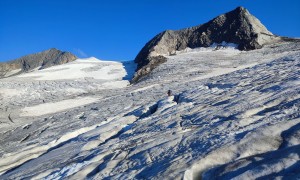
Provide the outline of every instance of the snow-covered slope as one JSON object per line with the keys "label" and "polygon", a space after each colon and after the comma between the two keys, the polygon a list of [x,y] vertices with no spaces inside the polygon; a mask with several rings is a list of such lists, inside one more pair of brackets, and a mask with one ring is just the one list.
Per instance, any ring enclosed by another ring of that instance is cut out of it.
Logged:
{"label": "snow-covered slope", "polygon": [[[217,50],[211,49],[201,49],[187,50],[175,56],[169,56],[168,61],[157,68],[143,81],[135,85],[113,89],[102,84],[113,81],[99,78],[89,71],[88,78],[83,79],[64,74],[52,76],[47,70],[17,77],[0,80],[1,104],[0,145],[0,179],[21,179],[25,178],[40,179],[84,179],[197,179],[201,178],[206,179],[243,179],[260,177],[269,179],[284,177],[294,179],[299,177],[300,113],[299,109],[300,95],[300,42],[283,42],[267,46],[262,49],[246,52],[228,48]],[[105,71],[109,74],[114,72],[117,81],[121,81],[127,68],[133,64],[123,63],[126,67],[112,63],[103,67],[100,63],[98,68],[89,65],[77,66],[79,71],[84,71],[84,68],[100,69],[114,65],[117,70]],[[58,66],[52,69],[72,73],[69,69]],[[174,96],[167,97],[166,93],[170,88]],[[69,108],[62,108],[69,104],[74,105]],[[54,113],[44,109],[56,109]],[[85,103],[75,106],[77,102]]]}
{"label": "snow-covered slope", "polygon": [[126,71],[123,67],[122,63],[115,62],[111,61],[101,61],[93,57],[89,58],[83,59],[78,59],[73,62],[66,64],[58,66],[51,67],[46,69],[37,71],[30,73],[19,75],[19,77],[31,77],[37,80],[73,80],[80,79],[91,78],[99,80],[121,80],[126,75]]}
{"label": "snow-covered slope", "polygon": [[[135,65],[133,61],[123,62],[101,61],[93,57],[92,58],[78,59],[69,63],[40,70],[36,69],[31,72],[19,75],[19,76],[4,79],[0,81],[0,91],[1,105],[0,118],[1,122],[0,127],[11,128],[17,124],[18,125],[26,123],[25,117],[38,116],[55,113],[61,111],[92,103],[106,95],[98,92],[113,91],[116,89],[123,88],[129,85],[129,80],[133,75],[135,69]],[[8,124],[13,120],[14,124]],[[19,120],[15,119],[18,117],[22,118]]]}

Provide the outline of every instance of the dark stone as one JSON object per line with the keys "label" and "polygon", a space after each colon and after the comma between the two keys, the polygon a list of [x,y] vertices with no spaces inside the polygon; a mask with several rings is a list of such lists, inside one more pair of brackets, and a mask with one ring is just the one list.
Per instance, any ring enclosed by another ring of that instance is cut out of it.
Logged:
{"label": "dark stone", "polygon": [[153,57],[149,57],[146,59],[146,63],[137,71],[136,72],[132,80],[131,79],[131,83],[136,83],[142,79],[142,77],[145,77],[147,75],[154,69],[161,64],[167,61],[167,58],[163,56],[155,56]]}

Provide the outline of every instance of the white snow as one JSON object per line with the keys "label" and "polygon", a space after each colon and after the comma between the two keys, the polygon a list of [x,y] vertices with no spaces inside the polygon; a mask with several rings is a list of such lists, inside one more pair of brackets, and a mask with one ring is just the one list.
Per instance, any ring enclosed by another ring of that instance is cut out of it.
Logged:
{"label": "white snow", "polygon": [[69,99],[65,100],[51,103],[46,103],[40,104],[33,106],[23,108],[21,113],[20,116],[39,116],[47,114],[50,114],[66,110],[67,109],[74,108],[80,106],[81,106],[92,103],[97,101],[97,98],[89,97],[81,97],[83,98],[79,98]]}
{"label": "white snow", "polygon": [[9,98],[16,96],[20,96],[23,92],[24,94],[24,91],[15,89],[7,88],[0,88],[0,96],[1,96]]}
{"label": "white snow", "polygon": [[65,91],[71,94],[82,93],[86,93],[88,92],[83,89],[77,88],[66,88]]}
{"label": "white snow", "polygon": [[[213,44],[209,47],[202,47],[191,49],[192,48],[187,48],[183,50],[179,51],[176,51],[175,55],[185,54],[189,54],[194,53],[198,54],[202,52],[206,52],[219,51],[224,53],[224,55],[240,54],[239,53],[241,52],[237,49],[238,45],[239,44],[229,43],[224,41],[221,43],[211,43]],[[172,57],[171,55],[170,57]]]}
{"label": "white snow", "polygon": [[224,41],[221,43],[214,43],[209,47],[214,48],[218,48],[216,47],[221,46],[221,49],[237,49],[238,45],[238,44],[233,43],[229,43]]}
{"label": "white snow", "polygon": [[91,78],[103,80],[113,80],[117,79],[121,80],[126,74],[126,72],[123,67],[122,63],[115,62],[109,61],[100,61],[93,57],[92,58],[82,59],[78,59],[72,62],[58,66],[54,66],[49,68],[26,74],[19,75],[18,77],[31,77],[37,80],[71,80],[78,79]]}
{"label": "white snow", "polygon": [[153,87],[158,86],[160,85],[158,84],[155,84],[151,85],[144,87],[133,90],[132,92],[138,92],[142,91],[153,88]]}

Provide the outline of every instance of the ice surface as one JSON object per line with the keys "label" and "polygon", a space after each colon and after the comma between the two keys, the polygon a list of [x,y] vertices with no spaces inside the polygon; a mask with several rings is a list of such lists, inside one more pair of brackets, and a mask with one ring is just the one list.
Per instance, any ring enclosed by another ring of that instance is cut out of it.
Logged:
{"label": "ice surface", "polygon": [[[80,60],[64,65],[0,80],[0,179],[67,179],[199,179],[250,179],[261,178],[272,179],[285,177],[289,179],[299,179],[300,111],[299,67],[300,61],[300,44],[296,42],[285,43],[281,42],[267,46],[262,49],[244,52],[231,48],[213,48],[186,50],[168,57],[168,61],[157,68],[139,84],[128,85],[128,80],[136,66],[132,61],[122,63],[99,61],[94,58]],[[172,90],[172,96],[167,96],[167,90]],[[27,110],[27,116],[23,116]]]}

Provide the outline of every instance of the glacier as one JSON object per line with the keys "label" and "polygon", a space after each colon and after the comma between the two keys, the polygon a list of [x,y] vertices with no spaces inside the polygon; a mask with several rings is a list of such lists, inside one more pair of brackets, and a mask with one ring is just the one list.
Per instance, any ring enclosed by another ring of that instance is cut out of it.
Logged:
{"label": "glacier", "polygon": [[[155,69],[142,81],[136,84],[129,83],[135,69],[134,62],[122,62],[100,61],[95,58],[80,59],[73,62],[0,80],[0,179],[173,179],[247,179],[262,178],[295,179],[300,178],[299,146],[300,142],[300,42],[278,42],[253,51],[241,51],[228,46],[217,50],[213,47],[186,50],[167,57],[167,61]],[[173,95],[167,96],[167,90],[172,90]]]}

